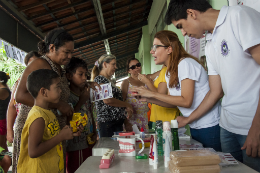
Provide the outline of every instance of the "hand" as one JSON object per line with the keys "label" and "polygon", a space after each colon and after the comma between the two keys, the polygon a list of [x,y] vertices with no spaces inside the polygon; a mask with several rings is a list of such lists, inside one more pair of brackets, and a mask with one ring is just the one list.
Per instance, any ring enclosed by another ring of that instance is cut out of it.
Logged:
{"label": "hand", "polygon": [[84,128],[82,124],[80,124],[77,128],[80,133],[81,131],[81,134],[84,130]]}
{"label": "hand", "polygon": [[150,82],[150,79],[144,74],[139,74],[141,73],[138,74],[138,78],[142,83],[146,84]]}
{"label": "hand", "polygon": [[137,97],[139,96],[149,98],[153,97],[153,92],[147,89],[146,87],[142,86],[143,87],[139,87],[129,90],[132,92],[132,96]]}
{"label": "hand", "polygon": [[246,149],[246,154],[249,156],[256,157],[260,157],[260,132],[258,127],[254,127],[252,126],[249,131],[248,135],[244,144],[242,148],[240,149],[242,150]]}
{"label": "hand", "polygon": [[88,86],[94,90],[97,91],[96,85],[99,89],[100,91],[101,89],[100,85],[96,82],[88,82]]}
{"label": "hand", "polygon": [[8,129],[7,133],[7,137],[6,135],[7,140],[9,143],[13,143],[14,135],[14,131],[12,130],[9,131]]}
{"label": "hand", "polygon": [[127,131],[128,132],[132,132],[133,130],[132,125],[127,119],[124,124],[126,132]]}
{"label": "hand", "polygon": [[64,126],[62,130],[61,130],[59,134],[61,136],[62,142],[64,140],[68,140],[73,139],[73,133],[72,128],[67,125],[65,126]]}
{"label": "hand", "polygon": [[176,119],[178,122],[178,128],[180,128],[186,126],[188,123],[189,125],[189,118],[188,117],[178,116],[177,115]]}
{"label": "hand", "polygon": [[127,108],[126,106],[127,118],[128,119],[132,117],[133,109],[131,104],[128,104]]}
{"label": "hand", "polygon": [[80,100],[84,102],[85,102],[89,99],[90,95],[90,89],[88,87],[84,87],[81,91],[81,93],[79,99]]}
{"label": "hand", "polygon": [[74,109],[67,103],[63,101],[60,101],[59,105],[57,109],[60,111],[62,115],[67,116],[72,116],[74,112]]}

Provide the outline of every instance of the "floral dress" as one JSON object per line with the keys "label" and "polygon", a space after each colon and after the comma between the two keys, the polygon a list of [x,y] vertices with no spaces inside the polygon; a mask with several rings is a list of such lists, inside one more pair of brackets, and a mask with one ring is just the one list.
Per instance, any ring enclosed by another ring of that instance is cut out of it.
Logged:
{"label": "floral dress", "polygon": [[[148,118],[147,113],[149,110],[149,108],[147,102],[142,102],[137,99],[134,97],[132,97],[132,92],[131,94],[130,90],[137,87],[132,85],[131,84],[129,80],[128,94],[127,92],[127,100],[126,98],[127,103],[131,104],[133,108],[133,112],[132,116],[129,120],[129,121],[132,125],[136,124],[140,131],[141,127],[143,127],[145,133],[149,131],[148,124]],[[146,85],[145,87],[147,88]]]}
{"label": "floral dress", "polygon": [[[17,173],[17,165],[19,157],[20,151],[21,136],[23,128],[27,118],[28,114],[32,107],[26,106],[28,105],[21,104],[21,107],[18,115],[16,120],[16,124],[14,134],[14,141],[12,163],[12,171],[13,173]],[[70,90],[69,88],[67,79],[65,74],[65,70],[63,69],[61,74],[56,65],[45,55],[40,58],[44,59],[48,62],[52,69],[54,71],[60,76],[61,84],[61,91],[62,89],[60,100],[67,102],[70,94]],[[66,124],[66,117],[58,114],[56,109],[51,109],[52,111],[56,116],[58,120],[61,130]],[[64,156],[64,161],[66,161],[66,141],[62,141]]]}

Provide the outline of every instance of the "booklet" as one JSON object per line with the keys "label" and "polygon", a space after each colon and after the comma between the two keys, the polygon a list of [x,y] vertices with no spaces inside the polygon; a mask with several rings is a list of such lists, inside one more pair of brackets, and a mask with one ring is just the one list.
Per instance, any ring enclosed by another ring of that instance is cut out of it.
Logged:
{"label": "booklet", "polygon": [[108,99],[109,98],[113,98],[112,89],[111,83],[106,83],[108,84],[104,84],[100,85],[101,89],[101,90],[96,86],[97,91],[93,90],[94,89],[90,89],[90,98],[92,102],[100,100]]}

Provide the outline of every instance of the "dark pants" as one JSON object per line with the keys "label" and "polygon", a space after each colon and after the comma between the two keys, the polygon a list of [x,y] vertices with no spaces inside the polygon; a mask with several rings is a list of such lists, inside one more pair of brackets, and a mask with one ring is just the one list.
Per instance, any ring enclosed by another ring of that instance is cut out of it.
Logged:
{"label": "dark pants", "polygon": [[203,144],[203,147],[208,148],[212,148],[217,151],[222,151],[221,147],[220,138],[220,126],[218,125],[215,126],[206,128],[198,129],[194,129],[190,128],[192,138],[197,141]]}
{"label": "dark pants", "polygon": [[123,127],[124,119],[120,119],[122,120],[109,121],[105,122],[99,122],[99,129],[100,137],[112,137],[114,134],[114,132],[123,131]]}
{"label": "dark pants", "polygon": [[241,162],[250,167],[258,172],[260,172],[260,158],[258,157],[255,158],[247,156],[246,152],[246,148],[245,150],[241,150],[246,140],[247,136],[248,135],[243,135],[235,134],[226,130],[223,128],[220,129],[221,141],[222,149],[224,153],[229,153],[237,160]]}

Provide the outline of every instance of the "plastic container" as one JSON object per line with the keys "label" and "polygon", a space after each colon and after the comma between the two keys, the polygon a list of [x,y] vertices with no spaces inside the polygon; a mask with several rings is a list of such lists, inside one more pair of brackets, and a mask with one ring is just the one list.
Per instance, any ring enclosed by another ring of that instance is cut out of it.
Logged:
{"label": "plastic container", "polygon": [[171,126],[169,121],[164,121],[163,124],[163,150],[165,153],[165,148],[166,136],[168,137],[170,144],[170,151],[172,151],[172,139]]}
{"label": "plastic container", "polygon": [[144,140],[145,139],[145,135],[143,127],[142,126],[140,134],[140,138]]}
{"label": "plastic container", "polygon": [[172,148],[173,152],[175,150],[180,150],[179,144],[178,129],[178,124],[177,120],[171,120],[171,124],[172,140]]}
{"label": "plastic container", "polygon": [[157,144],[158,156],[162,156],[164,155],[163,150],[163,125],[161,120],[157,120],[156,123],[156,130],[157,140]]}

